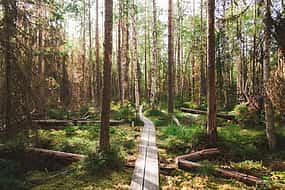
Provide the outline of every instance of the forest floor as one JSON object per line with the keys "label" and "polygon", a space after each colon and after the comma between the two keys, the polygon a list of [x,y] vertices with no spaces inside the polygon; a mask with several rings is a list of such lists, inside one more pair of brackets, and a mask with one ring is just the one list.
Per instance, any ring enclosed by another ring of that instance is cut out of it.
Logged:
{"label": "forest floor", "polygon": [[[128,189],[131,180],[133,169],[124,165],[128,162],[134,162],[136,158],[137,146],[137,137],[139,136],[141,127],[131,127],[128,125],[123,125],[110,128],[111,140],[111,144],[114,145],[107,161],[100,158],[100,155],[96,155],[94,160],[89,159],[66,166],[58,165],[55,163],[43,162],[46,164],[40,168],[33,166],[34,162],[27,165],[28,162],[22,163],[18,161],[14,161],[0,160],[0,190],[6,190],[29,189],[33,190],[78,189],[90,190],[99,189]],[[79,154],[89,155],[93,152],[96,152],[93,147],[98,147],[99,137],[99,126],[71,126],[61,130],[40,130],[37,147]]]}
{"label": "forest floor", "polygon": [[[145,110],[145,116],[152,120],[157,128],[157,144],[159,151],[160,167],[165,168],[171,168],[171,171],[161,171],[160,178],[160,187],[165,190],[186,189],[253,189],[257,188],[235,180],[214,176],[212,168],[217,167],[233,170],[256,176],[264,180],[265,184],[258,187],[260,189],[267,189],[275,187],[277,189],[285,189],[285,132],[282,127],[278,128],[278,149],[273,152],[268,151],[265,131],[262,126],[250,127],[241,127],[237,124],[218,119],[218,144],[214,146],[208,143],[206,135],[206,117],[178,112],[174,113],[182,125],[175,126],[165,110]],[[109,189],[128,189],[131,181],[133,170],[127,163],[134,163],[136,159],[138,141],[142,128],[142,123],[136,121],[136,126],[132,128],[129,124],[111,127],[110,131],[112,148],[106,161],[95,148],[98,147],[99,137],[99,125],[91,126],[70,126],[60,130],[38,130],[38,137],[36,141],[35,133],[31,133],[30,139],[33,139],[34,146],[49,149],[79,154],[88,155],[88,159],[67,166],[45,161],[41,167],[33,163],[0,159],[0,190],[44,190],[71,189],[82,190]],[[188,153],[210,147],[216,147],[221,150],[221,154],[206,160],[199,161],[207,167],[196,171],[188,171],[177,169],[174,158]],[[115,110],[112,114],[112,118],[134,120],[134,111],[133,106],[121,109],[115,106]]]}
{"label": "forest floor", "polygon": [[[264,185],[257,186],[260,189],[268,189],[272,188],[279,189],[285,189],[285,146],[279,144],[280,149],[273,152],[268,151],[266,137],[264,128],[260,127],[252,128],[242,128],[237,125],[230,122],[224,122],[219,119],[218,135],[219,133],[218,144],[214,146],[209,144],[207,141],[205,125],[205,117],[191,114],[187,114],[179,112],[175,116],[181,120],[183,125],[179,127],[173,124],[166,124],[170,122],[166,115],[166,112],[152,111],[146,115],[153,119],[158,126],[157,143],[159,150],[160,164],[169,167],[175,167],[175,158],[181,155],[211,147],[216,147],[221,150],[221,154],[208,160],[199,161],[206,167],[196,171],[186,171],[179,169],[176,170],[169,175],[165,175],[161,174],[161,188],[165,190],[192,189],[256,189],[257,187],[253,186],[249,186],[233,179],[227,179],[213,175],[213,168],[217,167],[237,171],[258,177],[264,180]],[[285,142],[285,133],[280,128],[278,139],[279,142]]]}

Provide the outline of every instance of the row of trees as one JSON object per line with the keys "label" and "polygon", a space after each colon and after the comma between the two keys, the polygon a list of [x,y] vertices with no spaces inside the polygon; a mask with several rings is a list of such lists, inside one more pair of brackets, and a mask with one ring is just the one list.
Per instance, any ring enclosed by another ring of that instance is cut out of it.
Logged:
{"label": "row of trees", "polygon": [[[216,2],[212,0],[188,1],[177,0],[175,4],[169,0],[168,14],[158,7],[156,1],[119,0],[114,2],[106,0],[104,5],[101,1],[82,0],[72,1],[57,0],[53,1],[3,0],[1,4],[3,8],[1,32],[1,68],[0,72],[1,90],[1,130],[22,130],[22,126],[28,126],[33,116],[47,118],[49,109],[58,109],[76,111],[83,107],[92,106],[102,115],[102,137],[107,140],[101,143],[102,147],[108,147],[108,125],[111,100],[118,101],[123,106],[127,101],[134,102],[137,110],[142,101],[148,102],[153,110],[168,100],[168,108],[169,114],[185,100],[201,106],[208,104],[208,133],[214,142],[217,136],[215,117],[216,109],[230,110],[237,102],[255,100],[255,96],[265,96],[265,107],[267,132],[270,148],[275,146],[272,116],[274,107],[277,113],[282,113],[282,81],[284,77],[284,2],[267,0],[246,2],[225,0]],[[270,75],[270,68],[273,68],[274,75]],[[265,89],[266,84],[270,84],[270,88]],[[102,14],[102,26],[99,22]],[[274,93],[271,89],[276,89],[278,93]],[[163,19],[168,16],[168,22]]]}

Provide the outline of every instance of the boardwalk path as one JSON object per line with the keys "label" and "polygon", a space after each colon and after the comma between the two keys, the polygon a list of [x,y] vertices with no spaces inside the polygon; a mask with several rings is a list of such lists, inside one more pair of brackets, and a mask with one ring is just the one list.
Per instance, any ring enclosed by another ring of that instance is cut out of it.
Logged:
{"label": "boardwalk path", "polygon": [[154,124],[142,114],[142,105],[140,108],[139,115],[140,119],[144,122],[144,126],[140,141],[138,157],[136,161],[135,167],[132,178],[131,187],[132,190],[158,190],[159,188],[159,172],[158,151],[156,145],[156,133]]}

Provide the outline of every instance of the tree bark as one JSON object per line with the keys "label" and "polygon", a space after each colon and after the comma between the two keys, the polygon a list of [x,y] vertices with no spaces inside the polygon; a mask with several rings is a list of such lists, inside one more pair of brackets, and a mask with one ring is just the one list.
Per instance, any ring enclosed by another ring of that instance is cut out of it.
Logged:
{"label": "tree bark", "polygon": [[[265,9],[266,7],[264,24],[265,30],[265,53],[264,70],[263,77],[265,88],[265,92],[266,91],[268,91],[266,89],[269,88],[268,83],[270,76],[270,62],[271,42],[271,29],[272,25],[271,16],[270,0],[265,0]],[[271,150],[276,148],[276,140],[274,126],[274,113],[272,103],[267,93],[268,92],[266,92],[265,99],[265,116],[266,134],[268,142],[269,148]]]}
{"label": "tree bark", "polygon": [[104,44],[104,79],[103,83],[102,106],[101,120],[100,139],[100,150],[103,151],[107,151],[110,147],[109,126],[110,113],[111,99],[111,90],[112,88],[111,83],[111,79],[112,57],[112,49],[113,43],[112,45],[113,16],[113,0],[105,0],[105,20],[104,27],[105,25]]}
{"label": "tree bark", "polygon": [[157,13],[156,0],[153,0],[153,31],[152,38],[153,36],[152,46],[153,44],[152,51],[152,59],[153,61],[151,67],[151,79],[150,96],[150,105],[152,109],[155,109],[155,105],[156,89],[156,84],[157,60]]}
{"label": "tree bark", "polygon": [[133,45],[134,51],[133,49],[134,54],[133,58],[134,72],[134,81],[135,99],[136,113],[140,112],[139,111],[140,99],[140,91],[139,84],[140,80],[139,79],[140,73],[140,69],[138,57],[138,52],[137,45],[138,47],[137,37],[136,20],[136,15],[135,2],[136,1],[132,0],[132,16],[131,14],[132,19],[133,35],[132,33],[133,41]]}
{"label": "tree bark", "polygon": [[145,92],[144,90],[145,95],[145,99],[148,99],[148,75],[147,58],[147,42],[148,38],[147,40],[148,34],[148,17],[147,13],[148,9],[147,10],[148,3],[147,5],[147,0],[145,0],[145,20],[144,37],[144,43],[145,47],[143,48],[145,48],[144,55],[145,56],[144,59],[144,73],[145,87],[144,88]]}
{"label": "tree bark", "polygon": [[253,40],[253,47],[252,64],[252,94],[255,95],[256,91],[255,89],[256,85],[255,81],[256,79],[255,73],[256,71],[255,66],[256,68],[256,27],[257,23],[255,22],[257,22],[256,18],[257,12],[257,4],[256,0],[254,0],[254,23]]}
{"label": "tree bark", "polygon": [[86,80],[85,82],[86,76],[86,0],[83,0],[83,13],[82,30],[82,61],[81,59],[82,65],[82,78],[81,95],[81,99],[82,103],[85,103],[86,97],[86,84],[85,86]]}
{"label": "tree bark", "polygon": [[4,63],[5,75],[5,88],[6,92],[4,98],[4,103],[5,107],[4,114],[4,120],[3,126],[5,126],[5,130],[10,134],[12,135],[15,126],[12,124],[15,122],[13,118],[14,113],[15,105],[13,105],[13,98],[15,96],[12,87],[13,89],[13,82],[11,81],[15,80],[13,77],[13,69],[17,63],[17,61],[15,53],[16,45],[14,41],[16,36],[17,9],[17,7],[16,0],[3,0],[1,3],[3,7],[3,29],[4,33],[3,44]]}
{"label": "tree bark", "polygon": [[89,40],[89,61],[88,59],[89,65],[89,83],[88,87],[89,93],[89,97],[93,105],[95,104],[94,91],[94,64],[92,62],[92,29],[91,12],[91,0],[88,0],[88,18]]}
{"label": "tree bark", "polygon": [[196,102],[195,91],[195,71],[196,63],[195,50],[196,46],[195,41],[195,23],[196,25],[195,18],[195,0],[193,0],[193,27],[192,25],[193,29],[193,35],[194,37],[192,47],[192,62],[191,60],[192,68],[192,79],[191,83],[192,83],[191,93],[191,97],[193,102]]}
{"label": "tree bark", "polygon": [[99,56],[100,52],[99,41],[99,5],[98,0],[96,0],[96,21],[95,36],[96,56],[95,54],[96,64],[96,96],[95,94],[96,101],[95,99],[96,105],[99,109],[101,105],[101,77],[100,64],[100,60]]}
{"label": "tree bark", "polygon": [[200,3],[200,104],[202,103],[202,99],[206,97],[207,92],[206,91],[206,83],[205,70],[204,59],[203,42],[203,0],[201,0]]}
{"label": "tree bark", "polygon": [[118,30],[118,34],[117,41],[118,39],[117,49],[118,47],[117,56],[117,60],[118,72],[119,82],[119,86],[120,102],[121,106],[123,106],[124,98],[123,80],[122,61],[122,50],[121,52],[122,47],[121,42],[122,36],[121,32],[122,26],[122,1],[119,1],[119,13]]}
{"label": "tree bark", "polygon": [[208,73],[207,71],[208,91],[208,107],[207,114],[208,112],[207,125],[207,133],[209,137],[211,143],[216,143],[217,139],[216,115],[216,91],[215,70],[215,30],[214,25],[215,25],[214,21],[215,17],[215,0],[208,0],[208,13],[207,20],[208,18],[207,37],[207,42],[208,40],[207,49],[207,67]]}
{"label": "tree bark", "polygon": [[173,79],[173,67],[174,63],[173,46],[173,26],[172,28],[173,22],[173,18],[172,20],[173,14],[173,4],[172,0],[169,0],[168,3],[168,113],[173,113],[174,106],[173,103],[173,86],[174,88]]}

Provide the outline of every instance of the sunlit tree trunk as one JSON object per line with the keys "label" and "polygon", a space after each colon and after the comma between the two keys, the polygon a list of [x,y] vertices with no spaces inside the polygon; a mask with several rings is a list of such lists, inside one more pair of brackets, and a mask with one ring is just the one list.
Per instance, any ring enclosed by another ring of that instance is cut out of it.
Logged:
{"label": "sunlit tree trunk", "polygon": [[100,64],[99,53],[100,55],[99,38],[99,5],[98,0],[96,0],[96,20],[95,37],[95,46],[96,52],[95,56],[96,66],[96,100],[96,106],[99,108],[101,105],[101,77]]}
{"label": "sunlit tree trunk", "polygon": [[193,0],[193,27],[192,25],[193,29],[193,33],[194,39],[192,39],[193,43],[192,48],[192,62],[191,60],[192,68],[192,79],[191,83],[192,83],[191,93],[192,101],[195,102],[196,102],[195,91],[195,75],[196,59],[195,50],[196,46],[195,41],[195,24],[196,26],[195,17],[195,0]]}
{"label": "sunlit tree trunk", "polygon": [[254,23],[253,40],[253,47],[252,64],[252,93],[254,96],[256,92],[255,87],[256,89],[256,84],[255,82],[256,78],[255,74],[256,70],[255,67],[256,69],[256,27],[257,23],[255,22],[257,22],[256,18],[257,12],[257,4],[256,0],[254,0],[254,17],[253,21],[254,19]]}
{"label": "sunlit tree trunk", "polygon": [[173,15],[173,4],[172,0],[169,0],[168,3],[168,113],[173,113],[174,106],[173,99],[173,86],[174,88],[173,79],[173,71],[174,59],[173,40],[173,23],[172,19]]}
{"label": "sunlit tree trunk", "polygon": [[111,83],[111,79],[112,57],[112,42],[113,20],[113,0],[105,0],[105,21],[104,25],[105,30],[104,35],[104,70],[103,81],[102,106],[101,119],[100,140],[100,150],[103,151],[107,151],[110,147],[109,126],[110,115],[111,97],[111,90],[112,88]]}
{"label": "sunlit tree trunk", "polygon": [[145,20],[144,37],[144,42],[145,46],[144,49],[145,47],[144,56],[144,72],[145,88],[144,86],[145,93],[144,91],[145,95],[145,99],[148,99],[148,74],[147,59],[148,61],[147,56],[147,49],[148,27],[148,17],[147,10],[148,12],[147,5],[148,7],[147,0],[145,0]]}
{"label": "sunlit tree trunk", "polygon": [[86,80],[85,82],[86,76],[86,3],[85,1],[87,0],[83,0],[83,18],[81,28],[82,26],[82,55],[81,59],[82,67],[82,78],[81,95],[81,100],[84,104],[85,103],[86,95]]}
{"label": "sunlit tree trunk", "polygon": [[118,27],[118,31],[117,42],[118,40],[117,49],[118,47],[117,56],[117,64],[118,70],[119,86],[119,90],[120,102],[121,106],[123,106],[124,98],[123,79],[122,62],[122,50],[121,52],[122,47],[121,43],[122,35],[121,31],[122,27],[122,1],[119,1],[119,14]]}
{"label": "sunlit tree trunk", "polygon": [[[271,28],[272,26],[271,15],[270,0],[265,0],[265,9],[266,7],[264,24],[265,26],[265,53],[264,70],[263,77],[264,81],[265,89],[269,88],[268,83],[270,76],[270,62],[271,42]],[[266,92],[265,101],[265,114],[266,134],[267,138],[269,147],[271,149],[275,149],[276,147],[276,140],[274,126],[274,113],[272,103],[267,94]]]}
{"label": "sunlit tree trunk", "polygon": [[133,46],[133,50],[134,54],[133,55],[134,77],[134,82],[135,100],[136,111],[138,114],[139,109],[140,99],[140,92],[139,85],[140,81],[139,79],[140,73],[140,69],[138,57],[138,46],[137,37],[136,20],[136,7],[135,2],[136,1],[132,0],[132,16],[131,14],[132,20],[132,26],[133,32],[132,36]]}
{"label": "sunlit tree trunk", "polygon": [[203,0],[201,0],[200,3],[200,104],[202,103],[202,99],[206,97],[206,86],[205,69],[204,58],[203,41]]}
{"label": "sunlit tree trunk", "polygon": [[150,96],[150,104],[152,109],[156,108],[155,107],[156,86],[156,81],[157,63],[157,13],[156,0],[153,0],[153,33],[152,46],[153,44],[152,51],[152,56],[151,73],[151,79]]}
{"label": "sunlit tree trunk", "polygon": [[123,16],[122,29],[123,27],[122,48],[122,67],[123,89],[123,93],[122,91],[123,98],[124,100],[129,98],[130,93],[129,92],[130,89],[129,86],[132,83],[129,83],[129,65],[130,61],[129,54],[129,12],[128,8],[129,4],[129,1],[123,1],[123,13],[122,11]]}
{"label": "sunlit tree trunk", "polygon": [[92,29],[91,12],[91,0],[88,0],[88,26],[89,32],[88,30],[89,38],[89,61],[88,59],[89,65],[89,82],[88,93],[90,97],[90,99],[93,104],[95,103],[94,100],[95,100],[94,95],[94,65],[92,61]]}

